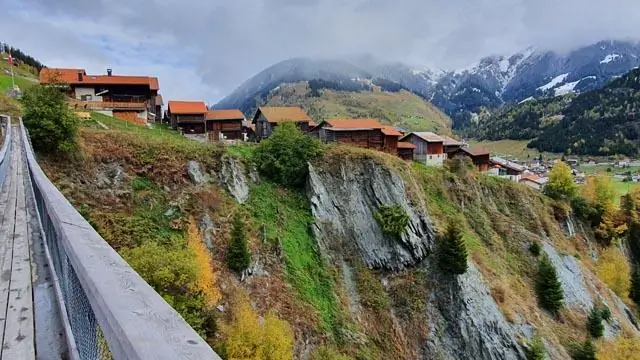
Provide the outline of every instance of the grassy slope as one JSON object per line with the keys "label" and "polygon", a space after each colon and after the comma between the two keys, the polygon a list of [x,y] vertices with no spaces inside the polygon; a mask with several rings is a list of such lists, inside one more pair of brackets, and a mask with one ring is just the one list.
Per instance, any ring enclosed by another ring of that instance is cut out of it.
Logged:
{"label": "grassy slope", "polygon": [[283,85],[276,95],[269,100],[268,105],[300,105],[318,122],[324,119],[338,117],[367,118],[376,118],[385,123],[399,126],[411,131],[433,131],[444,134],[451,134],[451,119],[432,105],[414,94],[404,91],[393,93],[377,91],[369,92],[337,92],[326,89],[320,97],[309,97],[306,84],[300,83],[293,85]]}
{"label": "grassy slope", "polygon": [[[523,160],[538,158],[541,153],[536,149],[527,148],[528,140],[501,140],[497,141],[470,141],[470,145],[479,145],[484,147],[489,150],[492,154],[517,158]],[[544,158],[560,158],[560,154],[546,153],[542,153]]]}

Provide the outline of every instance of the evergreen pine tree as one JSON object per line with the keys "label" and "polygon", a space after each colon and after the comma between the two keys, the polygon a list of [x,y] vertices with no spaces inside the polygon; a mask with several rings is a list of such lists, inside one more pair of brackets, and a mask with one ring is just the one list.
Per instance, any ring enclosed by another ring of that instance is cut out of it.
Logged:
{"label": "evergreen pine tree", "polygon": [[251,255],[249,251],[246,239],[243,220],[238,216],[236,215],[231,233],[231,240],[228,249],[227,259],[228,267],[232,270],[240,272],[246,269],[250,265],[251,259]]}
{"label": "evergreen pine tree", "polygon": [[597,307],[593,307],[588,317],[587,322],[587,328],[589,333],[592,337],[597,338],[602,337],[604,332],[604,326],[602,323],[602,313]]}
{"label": "evergreen pine tree", "polygon": [[542,360],[546,359],[546,352],[541,336],[536,336],[533,340],[529,347],[526,351],[527,360]]}
{"label": "evergreen pine tree", "polygon": [[571,355],[572,359],[577,360],[597,360],[596,353],[596,348],[594,343],[588,338],[584,343],[575,348],[571,351]]}
{"label": "evergreen pine tree", "polygon": [[455,221],[450,221],[447,226],[447,229],[445,233],[439,241],[438,252],[438,263],[441,269],[446,272],[451,274],[458,275],[465,273],[468,267],[467,260],[468,253],[464,239],[461,230],[461,225]]}
{"label": "evergreen pine tree", "polygon": [[557,276],[556,270],[546,257],[539,261],[538,275],[536,283],[536,291],[540,305],[545,309],[555,314],[563,305],[563,291]]}
{"label": "evergreen pine tree", "polygon": [[631,281],[631,287],[629,296],[635,303],[640,305],[640,266],[637,266],[635,270],[633,271]]}

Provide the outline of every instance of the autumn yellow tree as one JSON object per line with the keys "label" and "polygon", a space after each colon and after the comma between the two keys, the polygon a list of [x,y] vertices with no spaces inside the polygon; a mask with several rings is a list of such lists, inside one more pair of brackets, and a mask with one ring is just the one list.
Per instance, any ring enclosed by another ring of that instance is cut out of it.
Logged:
{"label": "autumn yellow tree", "polygon": [[594,231],[597,238],[605,245],[610,245],[613,240],[623,235],[626,231],[628,227],[624,213],[615,207],[615,201],[617,194],[609,176],[594,176],[588,178],[586,184],[582,190],[582,195],[587,201],[589,205],[593,210],[591,222],[595,227]]}
{"label": "autumn yellow tree", "polygon": [[557,162],[553,167],[549,174],[549,180],[544,191],[550,197],[557,199],[571,200],[578,194],[578,187],[574,182],[573,176],[570,168],[565,162]]}
{"label": "autumn yellow tree", "polygon": [[620,297],[624,298],[628,295],[631,284],[630,274],[631,270],[627,259],[618,248],[613,247],[605,250],[600,257],[597,264],[597,275],[606,285]]}
{"label": "autumn yellow tree", "polygon": [[258,315],[252,307],[246,295],[239,291],[232,298],[230,322],[221,329],[226,338],[224,346],[224,352],[228,360],[276,360],[293,359],[293,351],[294,337],[290,325],[285,321],[278,318],[272,313],[268,313],[261,323],[258,319]]}
{"label": "autumn yellow tree", "polygon": [[187,245],[191,251],[195,254],[195,261],[197,265],[195,284],[195,291],[200,291],[204,296],[208,306],[213,306],[219,301],[221,297],[217,287],[217,277],[214,271],[210,252],[205,245],[201,237],[194,219],[190,217],[187,230]]}

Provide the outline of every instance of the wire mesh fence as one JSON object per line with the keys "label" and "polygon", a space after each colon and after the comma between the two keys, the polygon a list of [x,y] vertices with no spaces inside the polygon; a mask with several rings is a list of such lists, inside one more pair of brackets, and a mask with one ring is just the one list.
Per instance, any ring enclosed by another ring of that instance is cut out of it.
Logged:
{"label": "wire mesh fence", "polygon": [[53,268],[57,276],[65,311],[62,315],[67,317],[71,330],[72,340],[76,347],[79,360],[110,360],[112,357],[107,344],[86,294],[68,257],[60,243],[55,228],[44,204],[44,200],[38,187],[34,185],[33,190],[37,208],[45,237],[45,242],[50,254]]}

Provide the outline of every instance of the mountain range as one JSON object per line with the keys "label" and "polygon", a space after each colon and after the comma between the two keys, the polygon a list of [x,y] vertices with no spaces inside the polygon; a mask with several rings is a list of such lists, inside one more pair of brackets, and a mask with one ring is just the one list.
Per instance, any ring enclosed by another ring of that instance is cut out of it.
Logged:
{"label": "mountain range", "polygon": [[300,58],[286,60],[269,67],[248,80],[217,104],[215,108],[239,108],[247,114],[266,101],[269,92],[283,83],[291,83],[316,79],[339,81],[354,79],[374,79],[379,78],[395,82],[431,102],[453,118],[453,128],[465,128],[483,108],[494,109],[506,104],[511,104],[534,98],[548,97],[575,92],[579,93],[597,89],[640,65],[640,44],[626,41],[602,41],[564,53],[529,48],[516,54],[488,56],[463,69],[453,70],[439,70],[418,68],[401,63],[383,63],[369,57],[331,60]]}

